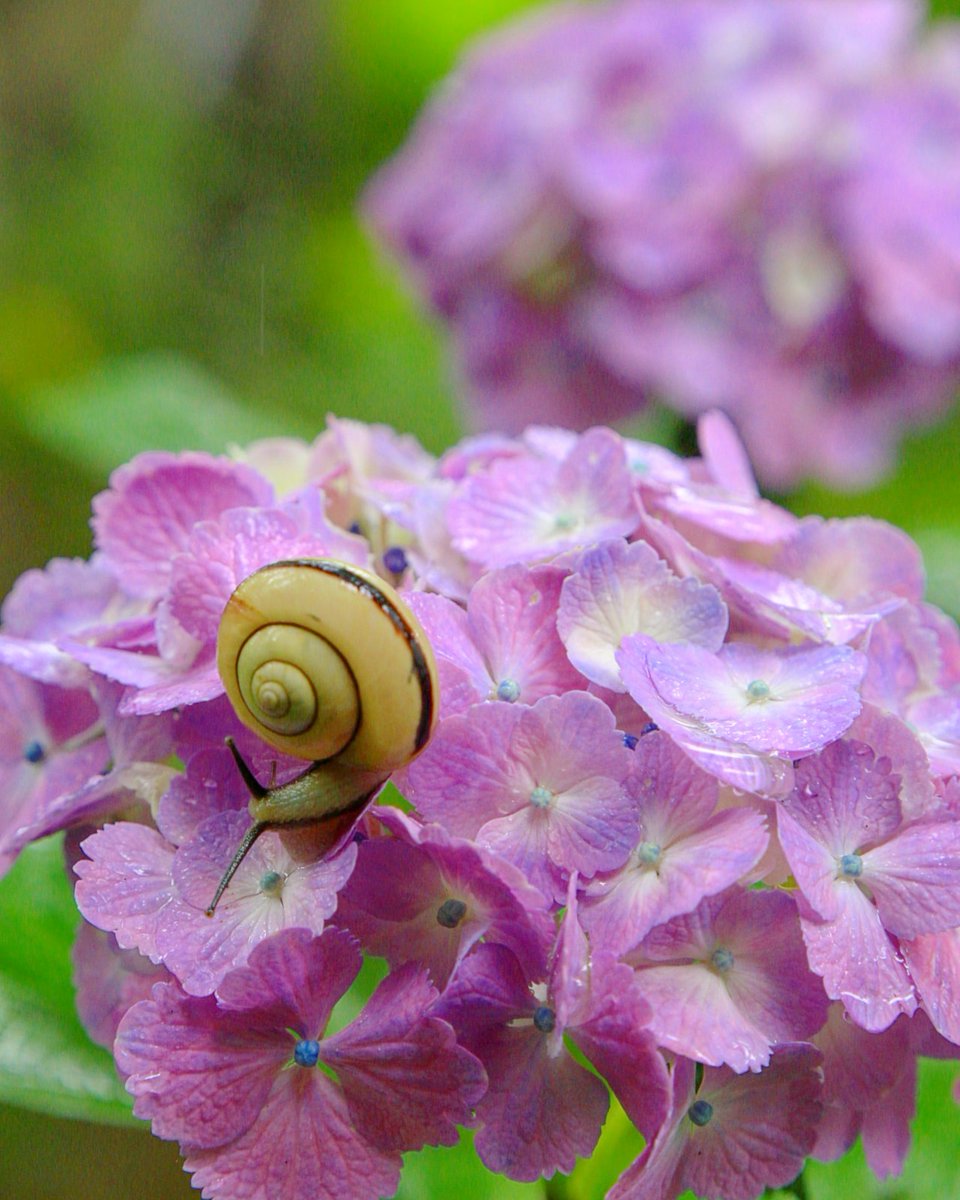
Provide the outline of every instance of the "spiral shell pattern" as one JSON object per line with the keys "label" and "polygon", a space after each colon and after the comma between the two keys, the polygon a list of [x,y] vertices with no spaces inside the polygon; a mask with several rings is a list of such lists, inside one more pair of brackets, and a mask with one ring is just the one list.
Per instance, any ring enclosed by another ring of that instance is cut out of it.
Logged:
{"label": "spiral shell pattern", "polygon": [[433,655],[419,623],[394,590],[374,574],[336,560],[317,559],[272,563],[245,579],[232,594],[221,619],[217,648],[218,669],[229,697],[241,721],[282,752],[319,762],[334,759],[362,770],[388,773],[410,760],[425,745],[435,721],[437,685]]}

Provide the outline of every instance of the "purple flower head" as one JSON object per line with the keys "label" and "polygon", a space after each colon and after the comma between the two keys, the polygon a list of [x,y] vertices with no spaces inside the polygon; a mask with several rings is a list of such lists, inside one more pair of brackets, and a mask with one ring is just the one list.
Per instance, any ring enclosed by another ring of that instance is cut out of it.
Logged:
{"label": "purple flower head", "polygon": [[356,868],[339,898],[336,923],[354,933],[368,951],[383,956],[394,966],[413,960],[429,968],[432,981],[442,990],[466,954],[479,939],[507,946],[531,976],[542,977],[554,931],[545,899],[512,865],[464,839],[449,836],[440,825],[420,826],[395,809],[380,805],[372,812],[395,836],[367,839],[360,845]]}
{"label": "purple flower head", "polygon": [[121,947],[136,947],[142,954],[165,965],[190,995],[205,995],[214,991],[228,971],[245,963],[256,944],[285,927],[300,926],[318,934],[337,906],[337,894],[350,876],[356,859],[356,845],[348,844],[340,853],[320,858],[285,845],[280,833],[269,831],[260,836],[243,861],[212,917],[206,911],[219,881],[250,821],[244,813],[224,812],[210,817],[182,847],[174,848],[155,830],[128,822],[108,826],[81,844],[87,857],[75,864],[77,905],[90,923],[114,933]]}
{"label": "purple flower head", "polygon": [[583,686],[583,679],[569,661],[557,631],[557,612],[564,573],[560,568],[546,565],[528,568],[519,565],[492,571],[480,579],[471,590],[466,611],[445,597],[424,593],[411,594],[410,604],[430,639],[438,663],[442,715],[451,715],[485,699],[532,704],[544,695],[559,694]]}
{"label": "purple flower head", "polygon": [[439,822],[456,835],[470,838],[516,865],[546,896],[564,896],[563,872],[579,871],[586,876],[621,865],[636,839],[637,802],[624,785],[631,760],[609,709],[595,697],[574,690],[559,697],[546,696],[531,707],[499,702],[478,706],[441,723],[429,748],[406,770],[404,790],[426,820]]}
{"label": "purple flower head", "polygon": [[765,1067],[776,1042],[806,1040],[821,1027],[826,1017],[828,1002],[819,979],[809,969],[793,900],[781,891],[732,889],[705,899],[690,914],[675,917],[652,931],[628,958],[637,968],[640,992],[652,1006],[651,1030],[660,1045],[670,1052],[717,1066],[725,1063],[737,1072]]}
{"label": "purple flower head", "polygon": [[195,1184],[214,1200],[270,1194],[296,1200],[388,1196],[398,1184],[401,1151],[456,1141],[456,1123],[465,1121],[484,1089],[484,1073],[475,1058],[456,1045],[449,1025],[427,1013],[435,992],[415,966],[399,969],[382,983],[357,1019],[337,1032],[325,1033],[331,1010],[358,972],[361,957],[350,936],[333,929],[316,938],[301,928],[277,933],[254,950],[248,965],[228,973],[214,997],[188,998],[173,984],[157,985],[151,999],[135,1005],[122,1020],[115,1051],[139,1116],[151,1120],[156,1135],[181,1141]]}
{"label": "purple flower head", "polygon": [[523,19],[475,47],[425,110],[406,144],[370,185],[365,214],[381,239],[399,256],[420,296],[448,322],[475,425],[516,432],[526,419],[583,427],[620,418],[655,396],[689,417],[718,406],[733,415],[767,484],[784,487],[812,474],[849,488],[888,468],[900,431],[944,409],[960,369],[960,238],[956,210],[960,93],[945,54],[938,67],[911,0],[811,6],[806,0],[705,4],[697,0],[627,0],[613,4],[549,8],[535,20]]}
{"label": "purple flower head", "polygon": [[[455,1123],[475,1117],[477,1150],[488,1165],[522,1181],[569,1168],[594,1149],[611,1090],[648,1147],[615,1187],[613,1197],[749,1196],[790,1179],[810,1151],[832,1159],[859,1134],[875,1173],[896,1172],[907,1149],[918,1054],[955,1055],[960,1032],[960,635],[951,619],[922,602],[923,570],[915,544],[883,521],[799,519],[760,495],[733,424],[714,412],[699,421],[701,458],[683,458],[601,428],[582,434],[550,426],[465,440],[437,462],[391,431],[333,419],[316,443],[251,446],[240,465],[202,455],[146,455],[120,471],[98,505],[96,556],[25,575],[4,607],[0,652],[0,761],[5,791],[0,866],[29,840],[63,828],[85,926],[75,953],[79,1010],[95,1038],[112,1041],[141,1113],[182,1145],[197,1187],[219,1200],[391,1193],[405,1149],[453,1140]],[[410,600],[440,667],[440,720],[423,751],[392,777],[401,803],[330,821],[270,821],[240,863],[212,918],[206,909],[250,822],[250,798],[310,770],[239,723],[213,667],[219,613],[237,582],[265,562],[318,553],[374,566]],[[880,0],[844,7],[843,34],[797,0],[776,7],[623,1],[616,12],[625,72],[607,80],[632,119],[657,95],[677,54],[734,74],[728,55],[754,61],[747,89],[782,99],[784,59],[857,81],[869,75],[867,45],[895,47],[897,0],[877,27]],[[737,138],[717,136],[715,180],[695,172],[658,233],[694,270],[712,254],[696,224],[720,194],[739,205],[736,164],[752,157],[770,164],[794,142],[822,152],[803,71],[790,77],[786,128],[753,128],[732,97],[708,116]],[[602,161],[578,144],[577,178],[598,215],[626,211],[663,163],[629,143],[628,126],[611,128],[604,152],[634,174],[601,190]],[[558,123],[578,92],[573,60],[603,73],[611,42],[597,32],[601,9],[571,10],[555,47],[570,44],[571,76],[554,98]],[[355,974],[361,945],[394,968],[357,1021],[336,1033],[327,1017]],[[529,61],[531,95],[554,76],[522,38],[507,57]],[[671,137],[693,152],[705,123],[699,113],[671,124]],[[630,57],[630,30],[643,32],[642,73]],[[224,738],[232,738],[256,782],[240,772]],[[550,213],[534,204],[530,237]]]}
{"label": "purple flower head", "polygon": [[681,1058],[675,1060],[672,1075],[673,1092],[672,1111],[651,1143],[608,1193],[610,1200],[673,1200],[688,1188],[703,1197],[722,1197],[726,1200],[754,1200],[765,1188],[785,1185],[798,1175],[814,1145],[817,1124],[822,1112],[820,1053],[810,1045],[784,1045],[776,1048],[767,1067],[758,1073],[735,1074],[727,1067],[705,1068],[698,1087],[694,1062]]}
{"label": "purple flower head", "polygon": [[713,652],[720,649],[727,630],[727,612],[722,600],[714,587],[701,585],[694,579],[677,579],[646,542],[631,544],[621,541],[602,542],[581,555],[576,572],[564,580],[557,627],[572,662],[591,681],[618,692],[625,690],[615,657],[623,637],[639,632],[658,642],[695,644]]}
{"label": "purple flower head", "polygon": [[455,546],[469,559],[488,568],[519,562],[532,563],[549,559],[563,552],[605,538],[629,535],[636,527],[639,517],[623,444],[610,430],[594,429],[584,434],[561,461],[532,457],[496,460],[485,472],[470,476],[450,503],[447,517]]}
{"label": "purple flower head", "polygon": [[570,1036],[603,1073],[636,1124],[650,1137],[663,1120],[669,1100],[665,1065],[646,1027],[650,1012],[626,966],[607,960],[588,962],[586,941],[576,917],[576,881],[573,875],[568,893],[569,905],[559,935],[547,983],[532,982],[505,946],[481,944],[467,959],[435,1009],[454,1025],[461,1040],[484,1062],[490,1085],[476,1113],[482,1125],[474,1145],[487,1166],[521,1181],[572,1169],[576,1156],[591,1153],[608,1106],[607,1090],[570,1055],[563,1038]]}
{"label": "purple flower head", "polygon": [[654,927],[678,915],[691,912],[704,896],[722,891],[744,876],[759,860],[769,840],[762,815],[751,807],[732,807],[715,812],[719,790],[715,779],[698,768],[663,732],[653,732],[639,740],[628,784],[640,794],[640,839],[622,868],[588,882],[580,916],[594,943],[612,954],[621,954],[641,941]]}
{"label": "purple flower head", "polygon": [[862,655],[844,646],[803,647],[767,649],[744,642],[727,643],[715,654],[692,644],[662,645],[639,633],[625,638],[616,657],[630,695],[699,765],[735,787],[774,796],[789,788],[789,762],[818,750],[843,733],[861,709],[858,688],[866,666]]}

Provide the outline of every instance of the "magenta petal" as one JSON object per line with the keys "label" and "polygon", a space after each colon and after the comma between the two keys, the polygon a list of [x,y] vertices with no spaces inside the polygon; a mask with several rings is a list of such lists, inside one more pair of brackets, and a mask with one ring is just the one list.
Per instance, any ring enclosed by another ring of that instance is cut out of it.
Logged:
{"label": "magenta petal", "polygon": [[272,502],[272,487],[258,474],[246,465],[196,452],[177,454],[153,452],[142,454],[113,473],[110,489],[95,496],[93,522],[96,541],[104,560],[132,595],[158,598],[165,589],[173,556],[186,548],[190,533],[197,521],[218,517],[224,510],[246,505],[261,506]]}
{"label": "magenta petal", "polygon": [[185,997],[175,984],[157,984],[152,999],[135,1004],[120,1022],[115,1049],[118,1067],[129,1076],[126,1087],[135,1097],[135,1115],[151,1120],[154,1133],[160,1137],[178,1139],[195,1146],[216,1147],[242,1134],[256,1119],[281,1064],[292,1054],[292,1040],[277,1037],[282,1028],[268,1017],[261,1028],[251,1026],[245,1014],[221,1013],[212,997],[200,999]]}
{"label": "magenta petal", "polygon": [[373,1143],[384,1150],[414,1150],[426,1144],[454,1145],[457,1140],[457,1123],[465,1122],[486,1088],[486,1076],[477,1058],[457,1044],[453,1030],[446,1021],[424,1014],[437,995],[423,968],[410,963],[392,972],[378,987],[358,1018],[342,1030],[323,1041],[321,1059],[337,1073],[355,1123]]}
{"label": "magenta petal", "polygon": [[364,1140],[338,1087],[320,1072],[290,1071],[278,1074],[254,1124],[235,1141],[205,1151],[186,1145],[185,1169],[193,1173],[192,1183],[212,1200],[324,1200],[373,1200],[393,1194],[398,1184],[402,1161],[399,1153],[381,1150]]}
{"label": "magenta petal", "polygon": [[552,1058],[547,1050],[547,1038],[532,1028],[505,1028],[488,1036],[483,1055],[492,1083],[479,1112],[484,1124],[475,1137],[475,1147],[485,1166],[518,1181],[532,1181],[543,1175],[550,1177],[557,1170],[571,1172],[578,1156],[588,1156],[595,1146],[608,1106],[607,1090],[598,1078],[582,1067],[564,1050]]}
{"label": "magenta petal", "polygon": [[591,973],[589,1010],[571,1033],[572,1037],[611,1087],[633,1123],[650,1140],[666,1118],[670,1104],[670,1082],[666,1064],[649,1029],[650,1009],[637,980],[626,964],[608,962],[602,965],[595,959]]}

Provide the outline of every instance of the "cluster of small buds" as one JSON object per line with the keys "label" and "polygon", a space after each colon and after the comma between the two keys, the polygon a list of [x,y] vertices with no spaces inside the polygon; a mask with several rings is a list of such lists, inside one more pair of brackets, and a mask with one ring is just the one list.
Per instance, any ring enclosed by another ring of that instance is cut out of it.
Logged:
{"label": "cluster of small buds", "polygon": [[[797,518],[759,495],[742,448],[725,416],[700,419],[700,458],[685,459],[602,428],[467,439],[437,460],[387,428],[333,419],[312,446],[278,439],[224,456],[145,453],[118,470],[94,504],[95,552],[88,562],[59,560],[22,576],[3,605],[0,647],[4,866],[30,841],[62,829],[84,923],[74,949],[79,1011],[92,1036],[112,1048],[140,1116],[181,1145],[195,1184],[214,1200],[374,1198],[396,1189],[403,1151],[456,1140],[458,1124],[473,1123],[481,1161],[517,1181],[569,1171],[595,1148],[612,1090],[647,1146],[611,1189],[610,1200],[669,1200],[683,1192],[745,1200],[797,1177],[807,1156],[834,1160],[859,1136],[878,1176],[898,1172],[908,1147],[917,1055],[960,1055],[960,632],[924,601],[921,557],[905,534],[877,520]],[[213,661],[217,624],[234,587],[265,564],[320,556],[376,571],[399,589],[432,645],[439,681],[439,722],[425,750],[392,776],[407,804],[372,803],[338,844],[318,856],[309,828],[270,828],[254,843],[211,916],[208,902],[248,824],[248,790],[223,739],[232,737],[257,779],[290,780],[305,766],[255,737],[232,712]],[[360,1014],[345,1025],[330,1017],[368,953],[390,968]]]}
{"label": "cluster of small buds", "polygon": [[942,411],[960,377],[960,219],[955,202],[960,175],[960,25],[921,32],[922,8],[915,0],[725,0],[617,0],[611,3],[557,6],[504,30],[473,49],[424,112],[403,149],[376,177],[365,201],[370,225],[402,262],[423,298],[449,323],[475,427],[517,430],[530,419],[580,428],[634,414],[651,395],[690,417],[719,406],[735,417],[763,481],[783,488],[810,474],[850,488],[887,469],[901,431]]}

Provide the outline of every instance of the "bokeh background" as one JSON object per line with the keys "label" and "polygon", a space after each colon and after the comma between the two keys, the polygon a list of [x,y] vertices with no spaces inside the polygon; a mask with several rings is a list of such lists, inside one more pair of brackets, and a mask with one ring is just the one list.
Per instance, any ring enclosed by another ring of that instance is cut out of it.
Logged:
{"label": "bokeh background", "polygon": [[[315,435],[328,412],[392,423],[438,452],[463,432],[440,330],[420,312],[356,220],[356,199],[371,171],[399,146],[420,105],[472,36],[531,5],[519,0],[1,0],[0,5],[0,513],[0,595],[23,570],[57,555],[89,554],[89,501],[115,466],[143,448],[221,447],[267,434]],[[195,1196],[172,1148],[132,1128],[107,1128],[0,1107],[0,1196],[154,1198]],[[893,520],[919,539],[928,561],[930,598],[956,615],[960,610],[960,421],[957,415],[907,440],[896,475],[865,494],[844,496],[810,485],[787,500],[797,510],[842,515],[863,511]],[[949,1096],[951,1066],[936,1064],[924,1082],[917,1143],[903,1182],[870,1183],[859,1160],[811,1174],[810,1200],[839,1196],[915,1200],[958,1194],[960,1170],[954,1163],[960,1117]],[[402,1196],[439,1196],[457,1187],[457,1155],[426,1155],[411,1167]],[[599,1181],[526,1187],[475,1177],[471,1196],[593,1196]],[[22,872],[0,885],[0,899],[30,884]],[[960,0],[939,0],[934,13],[960,15]],[[3,942],[31,936],[7,922]],[[67,978],[67,962],[48,967]]]}

